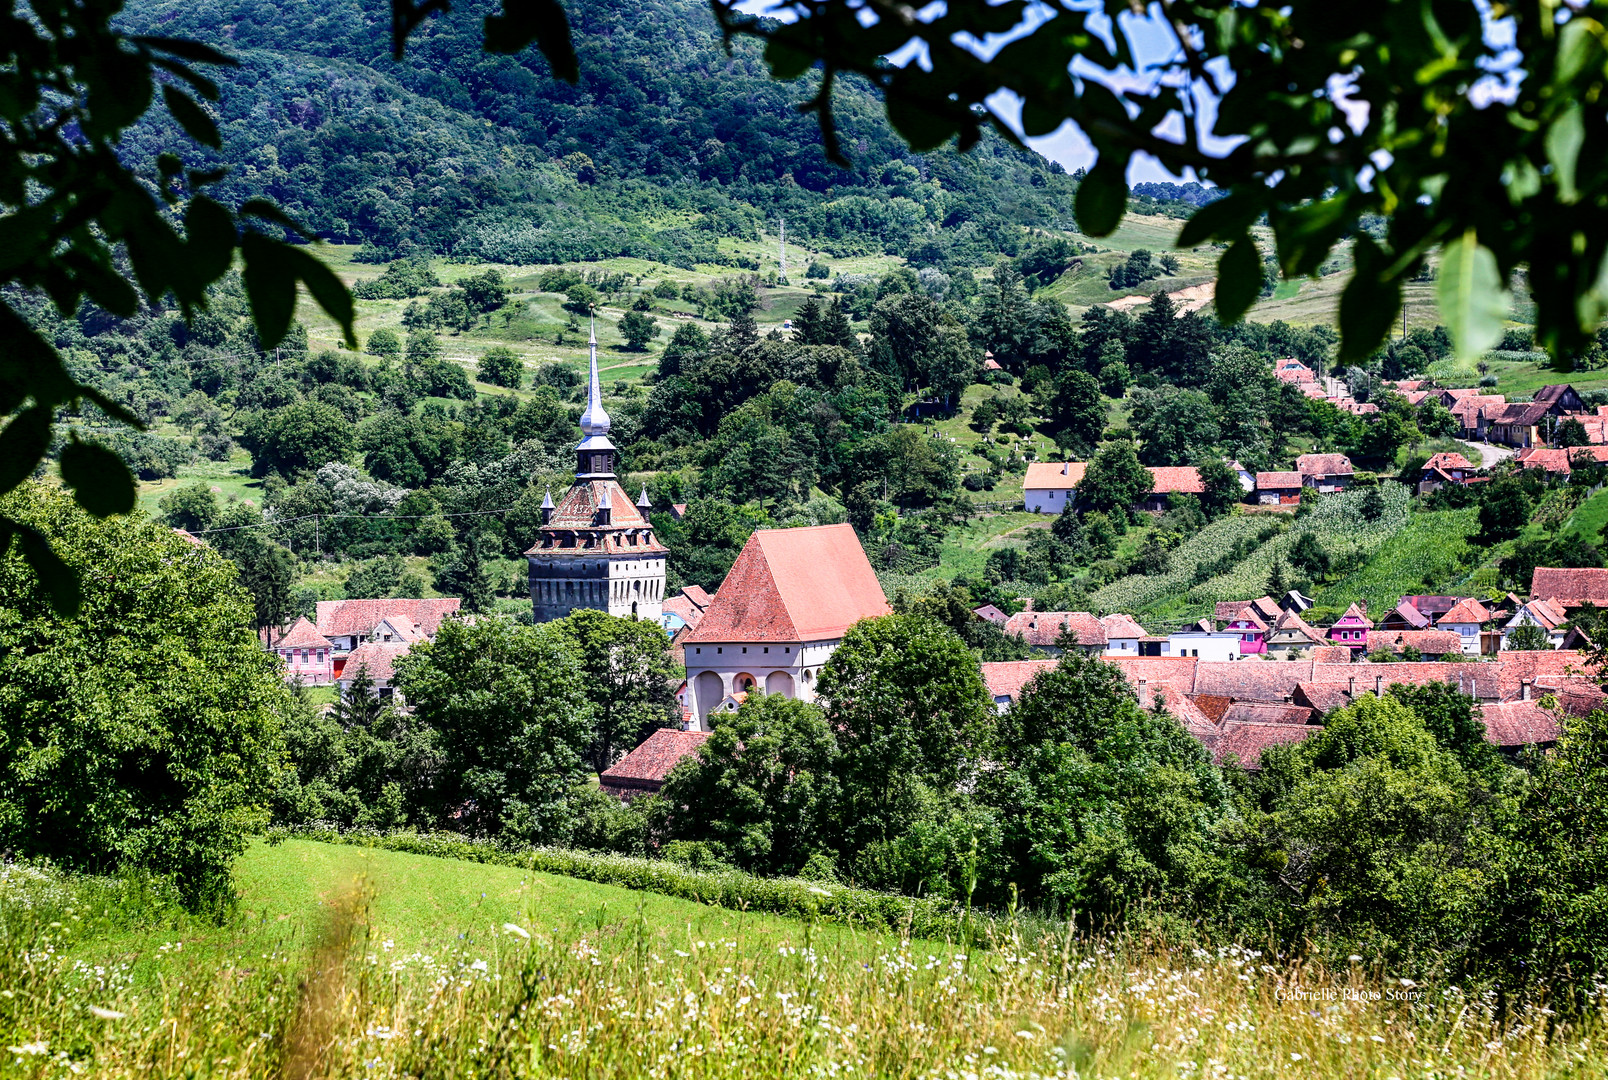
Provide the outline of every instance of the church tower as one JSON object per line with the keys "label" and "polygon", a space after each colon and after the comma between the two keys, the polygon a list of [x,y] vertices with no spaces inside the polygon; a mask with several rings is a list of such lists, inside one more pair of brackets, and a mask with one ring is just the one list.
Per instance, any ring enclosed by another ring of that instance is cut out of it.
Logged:
{"label": "church tower", "polygon": [[579,421],[583,437],[577,448],[576,480],[555,507],[549,494],[542,506],[543,523],[538,540],[526,553],[535,622],[539,623],[564,618],[576,609],[592,608],[620,616],[659,620],[662,614],[667,550],[656,540],[647,517],[649,506],[645,487],[635,504],[621,487],[615,473],[617,449],[608,437],[611,421],[602,404],[594,320],[589,343],[590,364],[587,405]]}

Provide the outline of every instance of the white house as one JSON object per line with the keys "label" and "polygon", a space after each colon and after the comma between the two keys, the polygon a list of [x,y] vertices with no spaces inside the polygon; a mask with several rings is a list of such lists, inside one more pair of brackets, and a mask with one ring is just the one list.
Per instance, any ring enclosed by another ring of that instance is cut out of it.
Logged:
{"label": "white house", "polygon": [[382,634],[391,633],[393,643],[402,639],[400,633],[404,625],[410,626],[413,637],[407,640],[433,639],[441,619],[460,610],[460,598],[439,598],[435,599],[365,599],[316,602],[316,631],[332,643],[337,656],[353,651],[364,642],[379,640]]}
{"label": "white house", "polygon": [[1170,634],[1165,642],[1161,643],[1161,655],[1167,656],[1196,658],[1209,661],[1232,661],[1242,659],[1241,644],[1241,634],[1230,631],[1218,631],[1210,620],[1203,619],[1197,623],[1188,625]]}
{"label": "white house", "polygon": [[1458,634],[1464,655],[1477,656],[1481,651],[1481,626],[1491,618],[1491,613],[1478,600],[1465,598],[1444,614],[1436,624],[1436,628]]}
{"label": "white house", "polygon": [[1106,640],[1104,655],[1109,657],[1138,656],[1140,639],[1146,636],[1144,629],[1129,615],[1118,613],[1102,617],[1099,621],[1105,633]]}
{"label": "white house", "polygon": [[1502,646],[1504,650],[1512,648],[1511,637],[1514,630],[1525,625],[1538,626],[1546,632],[1550,649],[1557,649],[1561,647],[1565,634],[1563,624],[1567,618],[1563,606],[1554,599],[1534,599],[1519,608],[1511,620],[1503,627]]}
{"label": "white house", "polygon": [[1256,476],[1236,460],[1229,460],[1228,465],[1235,473],[1244,492],[1249,493],[1256,489]]}
{"label": "white house", "polygon": [[1028,511],[1049,514],[1059,514],[1075,503],[1075,488],[1082,480],[1087,467],[1087,462],[1037,462],[1028,464],[1024,484],[1024,506]]}
{"label": "white house", "polygon": [[756,531],[750,538],[696,626],[681,641],[687,671],[689,722],[695,730],[710,730],[708,715],[718,709],[734,710],[751,690],[813,701],[820,670],[851,626],[861,620],[891,613],[884,592],[850,524]]}

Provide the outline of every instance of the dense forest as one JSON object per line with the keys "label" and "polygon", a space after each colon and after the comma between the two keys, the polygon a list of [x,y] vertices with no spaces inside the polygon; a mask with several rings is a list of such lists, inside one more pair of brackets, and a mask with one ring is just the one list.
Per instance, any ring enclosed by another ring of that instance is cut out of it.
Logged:
{"label": "dense forest", "polygon": [[[796,241],[837,255],[881,251],[903,254],[925,239],[973,264],[1000,250],[1014,255],[1014,226],[1069,226],[1076,181],[1055,163],[991,137],[970,153],[914,154],[887,128],[879,104],[864,86],[839,89],[837,119],[853,168],[827,163],[814,120],[795,109],[810,88],[770,81],[755,45],[741,42],[728,57],[706,5],[696,0],[631,0],[579,7],[572,15],[582,75],[576,86],[554,81],[538,53],[496,57],[479,49],[480,17],[493,6],[481,0],[420,28],[403,62],[389,59],[389,10],[351,0],[266,5],[233,0],[195,4],[140,0],[124,16],[128,29],[211,41],[240,58],[241,67],[221,72],[221,162],[233,168],[221,191],[238,199],[266,195],[327,239],[367,244],[375,260],[420,251],[523,263],[636,255],[685,264],[713,261],[718,237],[750,237],[781,214]],[[152,154],[178,136],[164,113],[151,119],[130,143],[131,152]]]}

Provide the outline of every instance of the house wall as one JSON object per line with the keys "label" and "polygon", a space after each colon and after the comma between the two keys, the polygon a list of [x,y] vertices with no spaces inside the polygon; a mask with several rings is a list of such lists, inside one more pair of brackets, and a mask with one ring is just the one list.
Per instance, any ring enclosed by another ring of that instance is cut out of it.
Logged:
{"label": "house wall", "polygon": [[1449,630],[1458,634],[1461,640],[1461,650],[1465,655],[1476,656],[1480,654],[1480,628],[1478,624],[1470,624],[1464,623],[1454,624],[1442,622],[1436,629]]}
{"label": "house wall", "polygon": [[1108,639],[1104,652],[1105,656],[1139,656],[1139,642],[1137,638],[1123,638],[1121,639]]}
{"label": "house wall", "polygon": [[325,685],[330,683],[332,676],[332,650],[328,648],[275,649],[285,664],[287,680],[299,679],[304,683],[312,685]]}
{"label": "house wall", "polygon": [[1050,514],[1059,514],[1075,502],[1075,491],[1068,489],[1024,489],[1024,508],[1031,512]]}
{"label": "house wall", "polygon": [[687,704],[692,716],[693,730],[711,731],[708,716],[727,697],[743,690],[743,684],[752,679],[753,689],[813,702],[821,668],[842,639],[827,641],[804,643],[700,643],[684,647],[687,676]]}
{"label": "house wall", "polygon": [[1238,635],[1220,634],[1207,635],[1206,634],[1172,634],[1162,645],[1162,656],[1197,657],[1204,661],[1229,661],[1241,659]]}

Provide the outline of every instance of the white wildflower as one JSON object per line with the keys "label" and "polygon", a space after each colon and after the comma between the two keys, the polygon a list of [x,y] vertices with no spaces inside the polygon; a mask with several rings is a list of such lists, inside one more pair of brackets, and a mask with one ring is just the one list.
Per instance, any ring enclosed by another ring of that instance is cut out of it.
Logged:
{"label": "white wildflower", "polygon": [[98,1006],[92,1005],[87,1008],[92,1015],[98,1018],[108,1020],[120,1020],[126,1018],[125,1013]]}

